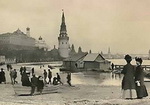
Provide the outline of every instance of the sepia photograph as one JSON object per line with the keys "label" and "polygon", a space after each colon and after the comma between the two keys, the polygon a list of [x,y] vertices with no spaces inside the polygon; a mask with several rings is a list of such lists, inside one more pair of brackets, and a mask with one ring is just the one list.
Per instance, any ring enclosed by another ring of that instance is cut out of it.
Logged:
{"label": "sepia photograph", "polygon": [[0,0],[0,81],[0,105],[150,105],[150,27],[150,0]]}

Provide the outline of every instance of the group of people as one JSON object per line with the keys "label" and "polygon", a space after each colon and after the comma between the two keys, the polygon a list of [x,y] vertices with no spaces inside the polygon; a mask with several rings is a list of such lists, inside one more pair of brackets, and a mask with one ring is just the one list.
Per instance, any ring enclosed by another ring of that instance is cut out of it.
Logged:
{"label": "group of people", "polygon": [[[12,85],[13,84],[18,83],[16,80],[17,76],[17,72],[15,68],[13,71],[12,66],[8,65],[10,66],[7,65],[8,69],[7,67],[7,70],[10,71],[10,76]],[[6,85],[6,78],[5,73],[3,68],[1,68],[0,73],[0,83],[5,83]]]}
{"label": "group of people", "polygon": [[[60,75],[57,73],[56,74],[57,76],[53,78],[53,85],[58,85],[59,83],[63,85],[63,83],[62,83]],[[67,82],[69,85],[69,86],[73,86],[71,84],[71,73],[67,73],[67,78],[66,76]]]}
{"label": "group of people", "polygon": [[[37,89],[38,93],[39,91],[41,95],[42,93],[42,91],[45,85],[50,84],[56,85],[61,84],[63,85],[63,81],[62,83],[61,78],[59,74],[60,73],[56,73],[56,77],[53,78],[53,82],[52,79],[52,73],[50,69],[48,69],[48,72],[44,69],[43,75],[36,77],[35,72],[33,67],[31,70],[32,75],[31,77],[32,77],[30,81],[30,75],[31,74],[26,72],[26,67],[22,67],[21,66],[20,71],[22,86],[30,86],[31,88],[31,95],[34,95],[35,90]],[[67,80],[67,83],[71,86],[72,86],[71,83],[71,73],[68,73],[67,78],[66,76]],[[48,77],[48,82],[47,80]],[[14,82],[15,84],[15,79]]]}
{"label": "group of people", "polygon": [[[50,69],[48,69],[48,74],[47,72],[44,68],[44,74],[43,72],[44,78],[44,82],[48,84],[51,84],[52,73]],[[47,79],[47,76],[49,80],[48,83],[46,79]]]}
{"label": "group of people", "polygon": [[[44,76],[44,83],[47,84],[51,84],[55,85],[62,84],[63,86],[63,81],[62,83],[61,78],[59,74],[60,73],[56,73],[56,77],[53,77],[53,81],[51,81],[52,77],[52,71],[51,73],[50,69],[48,69],[48,74],[46,70],[45,69],[43,74]],[[66,78],[67,80],[68,85],[69,83],[69,86],[73,86],[71,84],[71,73],[68,73]],[[48,77],[48,81],[47,83],[47,79]]]}
{"label": "group of people", "polygon": [[36,77],[35,74],[33,74],[31,80],[31,95],[34,95],[35,90],[37,87],[37,92],[40,92],[41,95],[44,87],[44,84],[43,77],[41,76]]}
{"label": "group of people", "polygon": [[135,59],[136,63],[136,67],[131,64],[132,58],[130,55],[126,55],[124,59],[125,59],[127,63],[123,68],[122,72],[120,73],[124,74],[124,76],[122,82],[123,98],[130,99],[135,99],[133,98],[142,99],[143,97],[147,97],[148,95],[146,87],[144,83],[144,72],[141,65],[143,61],[142,60],[141,58],[137,58],[137,56]]}

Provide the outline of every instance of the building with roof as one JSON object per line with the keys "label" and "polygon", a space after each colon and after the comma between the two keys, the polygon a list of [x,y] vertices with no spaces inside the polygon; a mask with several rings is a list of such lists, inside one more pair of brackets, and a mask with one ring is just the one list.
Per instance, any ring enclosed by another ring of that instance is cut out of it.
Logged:
{"label": "building with roof", "polygon": [[30,28],[27,28],[26,31],[27,34],[23,33],[20,29],[18,29],[12,33],[8,33],[0,34],[0,50],[5,50],[3,49],[10,50],[28,50],[26,49],[30,50],[35,48],[35,39],[31,37],[30,36]]}
{"label": "building with roof", "polygon": [[109,70],[110,66],[110,64],[111,62],[105,59],[101,54],[97,53],[78,53],[76,54],[75,54],[69,57],[63,61],[63,65],[64,69],[73,71],[84,70],[95,70],[97,71],[102,70],[106,71]]}
{"label": "building with roof", "polygon": [[105,59],[101,54],[97,53],[90,53],[86,55],[83,60],[84,64],[84,69],[89,70],[109,70],[110,65],[110,61],[106,60]]}
{"label": "building with roof", "polygon": [[63,66],[66,70],[70,70],[74,71],[79,69],[83,69],[84,68],[84,64],[83,60],[86,55],[88,54],[86,53],[81,53],[83,54],[76,53],[78,54],[75,54],[69,57],[64,60],[63,61]]}
{"label": "building with roof", "polygon": [[48,46],[45,41],[46,40],[42,40],[44,39],[40,36],[36,42],[35,41],[35,46],[39,48],[40,49],[44,49],[44,51],[47,51],[48,50]]}

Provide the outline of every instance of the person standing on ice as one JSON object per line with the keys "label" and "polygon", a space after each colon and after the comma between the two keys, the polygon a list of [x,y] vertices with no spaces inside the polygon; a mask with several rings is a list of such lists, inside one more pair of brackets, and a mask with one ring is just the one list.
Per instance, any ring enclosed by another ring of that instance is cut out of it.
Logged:
{"label": "person standing on ice", "polygon": [[141,58],[137,58],[136,56],[135,61],[136,59],[137,68],[136,66],[135,79],[136,87],[137,99],[142,99],[143,97],[147,97],[148,95],[148,93],[146,87],[144,83],[144,73],[143,69],[141,65],[142,63],[142,59]]}
{"label": "person standing on ice", "polygon": [[60,75],[57,73],[56,72],[57,76],[57,81],[63,85],[62,81],[61,80]]}
{"label": "person standing on ice", "polygon": [[68,73],[66,78],[67,80],[68,85],[69,83],[69,86],[73,86],[71,84],[71,73]]}
{"label": "person standing on ice", "polygon": [[31,75],[33,76],[31,79],[31,95],[34,95],[35,89],[37,87],[38,79],[35,75],[36,74]]}
{"label": "person standing on ice", "polygon": [[31,70],[32,76],[34,75],[34,66]]}
{"label": "person standing on ice", "polygon": [[136,90],[135,82],[134,77],[135,79],[135,67],[130,63],[132,60],[131,56],[130,55],[126,55],[124,59],[125,59],[127,63],[123,68],[122,72],[120,73],[124,74],[124,76],[122,82],[123,97],[123,98],[127,99],[131,99],[136,98],[136,92],[135,88]]}
{"label": "person standing on ice", "polygon": [[44,78],[44,83],[47,84],[47,80],[46,82],[47,77],[47,73],[45,69],[44,70],[44,74],[43,72]]}
{"label": "person standing on ice", "polygon": [[50,69],[48,69],[48,72],[49,84],[51,84],[52,72],[51,73]]}
{"label": "person standing on ice", "polygon": [[13,80],[14,84],[19,82],[16,81],[17,76],[17,72],[15,68],[14,71],[12,72],[14,72],[13,76]]}
{"label": "person standing on ice", "polygon": [[38,77],[37,87],[37,91],[40,92],[41,95],[44,88],[44,86],[43,77],[41,76]]}
{"label": "person standing on ice", "polygon": [[3,70],[5,69],[1,68],[1,82],[4,82],[6,85],[6,81],[5,72]]}

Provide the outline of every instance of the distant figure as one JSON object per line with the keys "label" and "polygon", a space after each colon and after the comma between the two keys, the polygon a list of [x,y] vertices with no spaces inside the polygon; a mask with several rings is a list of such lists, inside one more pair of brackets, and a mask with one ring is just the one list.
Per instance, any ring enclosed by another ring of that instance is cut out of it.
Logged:
{"label": "distant figure", "polygon": [[13,78],[14,84],[19,82],[16,81],[17,76],[17,72],[15,68],[14,71]]}
{"label": "distant figure", "polygon": [[2,74],[0,70],[0,85],[2,82]]}
{"label": "distant figure", "polygon": [[110,70],[112,70],[112,78],[116,78],[116,74],[114,72],[114,64],[112,62]]}
{"label": "distant figure", "polygon": [[20,71],[20,75],[22,75],[24,70],[24,67],[21,66]]}
{"label": "distant figure", "polygon": [[67,83],[70,85],[68,86],[72,86],[71,83],[71,73],[68,73],[66,79],[67,77]]}
{"label": "distant figure", "polygon": [[42,65],[40,65],[40,70],[42,67]]}
{"label": "distant figure", "polygon": [[10,69],[13,69],[12,65],[10,63],[9,67],[10,65]]}
{"label": "distant figure", "polygon": [[48,69],[48,72],[49,84],[51,84],[52,72],[51,73],[50,69]]}
{"label": "distant figure", "polygon": [[11,64],[7,64],[6,67],[7,67],[7,71],[11,70],[12,68]]}
{"label": "distant figure", "polygon": [[53,85],[58,85],[58,82],[56,77],[54,77],[53,80]]}
{"label": "distant figure", "polygon": [[7,64],[6,67],[7,67],[7,71],[9,71],[9,64]]}
{"label": "distant figure", "polygon": [[57,76],[57,81],[63,85],[63,83],[61,81],[60,75],[57,73],[56,72]]}
{"label": "distant figure", "polygon": [[125,74],[124,75],[122,82],[123,97],[123,98],[130,99],[136,98],[135,83],[134,76],[135,78],[134,74],[135,76],[135,70],[134,66],[130,63],[132,60],[131,56],[130,55],[126,55],[124,59],[125,59],[127,63],[123,68],[123,69],[121,73]]}
{"label": "distant figure", "polygon": [[28,76],[26,72],[26,69],[24,69],[21,80],[22,82],[22,86],[31,86],[31,83]]}
{"label": "distant figure", "polygon": [[43,77],[41,76],[38,77],[37,87],[37,91],[40,92],[41,95],[44,87]]}
{"label": "distant figure", "polygon": [[11,83],[13,86],[14,82],[14,77],[13,79],[14,75],[14,70],[11,69],[10,72]]}
{"label": "distant figure", "polygon": [[44,76],[44,83],[47,84],[46,77],[47,79],[47,73],[45,69],[43,74]]}
{"label": "distant figure", "polygon": [[32,77],[34,74],[34,68],[32,68],[31,72],[32,70]]}
{"label": "distant figure", "polygon": [[6,85],[6,81],[5,72],[4,73],[3,68],[1,68],[1,73],[0,74],[1,78],[0,76],[1,84],[3,81]]}
{"label": "distant figure", "polygon": [[148,93],[146,87],[144,83],[144,72],[142,66],[141,68],[142,60],[141,58],[135,58],[137,66],[136,68],[135,77],[136,89],[137,97],[138,99],[142,99],[143,97],[147,97],[148,95]]}
{"label": "distant figure", "polygon": [[112,68],[110,69],[114,70],[114,64],[112,62],[111,66]]}
{"label": "distant figure", "polygon": [[8,64],[5,66],[7,67],[7,71],[11,70],[10,69],[10,65]]}
{"label": "distant figure", "polygon": [[34,95],[35,89],[36,88],[38,83],[38,79],[35,75],[34,73],[33,76],[31,79],[31,95]]}

